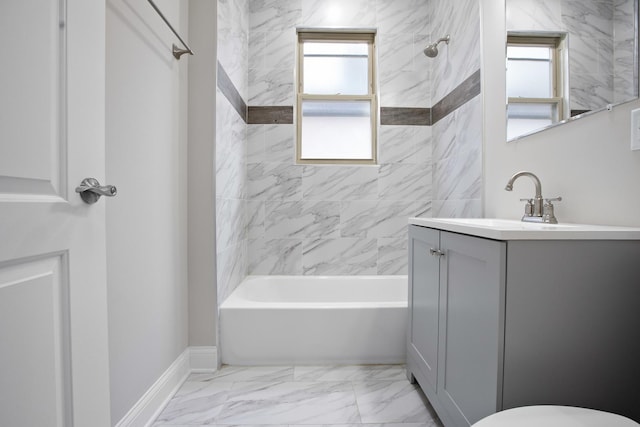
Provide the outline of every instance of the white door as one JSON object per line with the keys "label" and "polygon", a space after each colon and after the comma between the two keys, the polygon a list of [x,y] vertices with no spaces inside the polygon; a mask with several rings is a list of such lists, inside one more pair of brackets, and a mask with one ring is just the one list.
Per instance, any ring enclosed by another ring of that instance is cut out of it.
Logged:
{"label": "white door", "polygon": [[108,344],[106,303],[105,214],[105,197],[92,205],[85,204],[74,190],[86,176],[104,180],[105,163],[104,144],[104,37],[104,0],[0,0],[0,32],[3,48],[0,58],[0,426],[55,426],[94,427],[109,426]]}

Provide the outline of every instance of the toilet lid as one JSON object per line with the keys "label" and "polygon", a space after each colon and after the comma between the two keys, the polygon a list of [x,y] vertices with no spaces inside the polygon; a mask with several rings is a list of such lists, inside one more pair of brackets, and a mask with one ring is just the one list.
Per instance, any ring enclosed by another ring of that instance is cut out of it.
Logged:
{"label": "toilet lid", "polygon": [[640,424],[620,415],[584,408],[560,406],[529,406],[505,410],[489,416],[475,423],[473,427],[596,427],[638,427]]}

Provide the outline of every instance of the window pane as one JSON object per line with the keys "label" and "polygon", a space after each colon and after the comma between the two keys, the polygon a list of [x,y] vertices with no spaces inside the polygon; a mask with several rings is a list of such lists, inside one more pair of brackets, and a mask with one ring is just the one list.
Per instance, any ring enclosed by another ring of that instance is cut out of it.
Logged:
{"label": "window pane", "polygon": [[521,46],[511,45],[507,47],[507,57],[510,59],[542,59],[551,60],[551,49],[546,46]]}
{"label": "window pane", "polygon": [[301,159],[372,159],[371,110],[371,105],[369,101],[303,101],[302,108],[302,126]]}
{"label": "window pane", "polygon": [[553,103],[546,104],[542,103],[530,104],[512,104],[508,104],[508,113],[507,136],[510,139],[534,131],[552,124],[558,121],[558,113],[557,104]]}
{"label": "window pane", "polygon": [[303,48],[304,56],[303,69],[303,92],[309,94],[342,94],[361,95],[369,93],[368,58],[368,45],[364,43],[325,43],[305,42]]}
{"label": "window pane", "polygon": [[513,60],[509,59],[507,65],[507,97],[549,98],[553,96],[552,66],[550,61]]}
{"label": "window pane", "polygon": [[368,55],[368,44],[363,42],[357,43],[333,42],[304,42],[304,55],[357,55]]}
{"label": "window pane", "polygon": [[508,118],[546,120],[544,119],[553,120],[557,120],[557,104],[553,101],[548,103],[513,103],[508,105]]}

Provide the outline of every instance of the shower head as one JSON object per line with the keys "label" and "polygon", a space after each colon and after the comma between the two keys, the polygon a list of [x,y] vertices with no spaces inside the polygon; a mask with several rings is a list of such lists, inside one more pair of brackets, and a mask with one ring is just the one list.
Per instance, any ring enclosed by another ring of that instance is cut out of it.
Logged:
{"label": "shower head", "polygon": [[446,36],[439,39],[434,43],[426,47],[423,52],[427,57],[432,58],[436,57],[438,53],[437,45],[441,42],[446,42],[444,43],[448,44],[450,40],[450,36],[446,34]]}
{"label": "shower head", "polygon": [[424,49],[424,53],[427,57],[432,58],[436,57],[438,53],[437,44],[431,44]]}

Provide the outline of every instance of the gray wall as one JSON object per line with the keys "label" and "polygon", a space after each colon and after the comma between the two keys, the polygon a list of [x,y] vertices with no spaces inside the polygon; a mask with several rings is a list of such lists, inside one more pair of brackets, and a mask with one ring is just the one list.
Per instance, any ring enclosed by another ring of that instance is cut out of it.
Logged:
{"label": "gray wall", "polygon": [[188,231],[189,299],[189,346],[212,346],[216,344],[217,302],[216,282],[215,201],[215,143],[216,115],[215,111],[216,75],[217,2],[208,0],[189,0],[189,43],[196,55],[188,57],[189,79],[189,94],[188,129],[189,133],[188,152]]}
{"label": "gray wall", "polygon": [[[188,331],[187,246],[187,125],[187,60],[177,61],[171,55],[173,36],[148,3],[130,0],[108,0],[107,4],[106,27],[106,176],[108,183],[118,186],[118,196],[106,202],[108,304],[111,401],[112,422],[116,424],[187,347]],[[187,33],[187,3],[162,1],[157,4],[180,31]]]}

